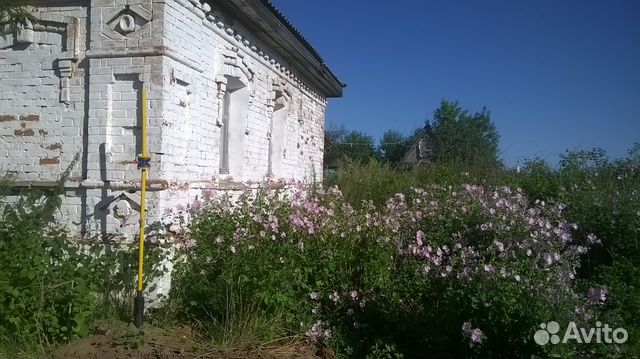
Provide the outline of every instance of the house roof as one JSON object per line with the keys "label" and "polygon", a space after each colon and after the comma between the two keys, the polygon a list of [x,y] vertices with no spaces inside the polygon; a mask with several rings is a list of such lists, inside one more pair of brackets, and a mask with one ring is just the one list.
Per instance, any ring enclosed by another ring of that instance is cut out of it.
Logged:
{"label": "house roof", "polygon": [[[433,131],[430,125],[426,124],[424,128],[417,135],[415,140],[408,150],[405,153],[401,162],[406,164],[409,163],[420,163],[426,160],[427,162],[431,160],[429,157],[429,153],[421,153],[419,146],[420,142],[424,140],[429,141],[433,141]],[[411,158],[414,152],[415,154],[415,159]]]}
{"label": "house roof", "polygon": [[318,91],[327,97],[341,97],[343,89],[346,85],[332,72],[316,50],[293,25],[273,4],[271,0],[227,0],[220,3],[236,16],[253,34],[286,60],[307,80],[317,87]]}

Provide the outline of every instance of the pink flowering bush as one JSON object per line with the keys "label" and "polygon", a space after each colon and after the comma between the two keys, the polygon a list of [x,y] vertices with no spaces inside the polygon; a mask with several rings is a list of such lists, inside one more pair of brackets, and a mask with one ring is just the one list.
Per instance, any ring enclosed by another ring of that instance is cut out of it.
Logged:
{"label": "pink flowering bush", "polygon": [[[532,342],[530,332],[543,318],[562,316],[579,298],[572,289],[580,254],[585,252],[590,244],[585,239],[573,237],[576,226],[562,217],[565,206],[561,204],[551,205],[539,202],[532,206],[522,192],[505,187],[495,189],[466,185],[459,188],[435,186],[425,189],[414,189],[410,196],[398,194],[387,202],[386,222],[403,242],[398,251],[403,260],[398,268],[397,282],[393,285],[397,299],[380,307],[396,309],[384,314],[381,323],[399,319],[399,326],[391,331],[397,336],[423,342],[428,347],[438,348],[439,344],[448,342],[455,351],[445,355],[469,356],[468,350],[493,356],[510,352],[536,352],[538,348]],[[459,338],[470,345],[457,347],[451,338]],[[460,324],[473,322],[475,327],[460,331]]]}
{"label": "pink flowering bush", "polygon": [[546,349],[533,344],[532,336],[540,322],[579,316],[574,309],[580,307],[589,312],[591,304],[572,290],[580,257],[592,246],[587,238],[575,235],[577,226],[564,218],[565,204],[531,203],[521,190],[505,187],[493,188],[469,185],[453,187],[433,185],[393,195],[383,206],[365,201],[354,206],[347,202],[338,188],[316,189],[299,188],[289,193],[266,191],[243,195],[236,203],[225,197],[207,198],[199,204],[188,232],[193,242],[177,269],[170,300],[180,317],[199,322],[222,323],[235,313],[234,308],[247,305],[258,309],[262,316],[282,318],[274,337],[301,335],[317,345],[329,345],[345,356],[364,357],[382,342],[410,357],[430,353],[459,357],[488,356],[497,357],[515,354],[540,354]]}

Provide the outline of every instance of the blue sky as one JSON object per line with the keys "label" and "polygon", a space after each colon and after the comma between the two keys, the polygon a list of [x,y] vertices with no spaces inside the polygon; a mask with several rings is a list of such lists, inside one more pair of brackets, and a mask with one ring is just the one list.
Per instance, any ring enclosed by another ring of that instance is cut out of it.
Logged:
{"label": "blue sky", "polygon": [[406,135],[429,119],[442,99],[457,100],[464,107],[476,112],[486,105],[501,136],[500,147],[502,157],[509,166],[536,156],[556,163],[559,154],[568,149],[604,148],[614,157],[625,156],[635,141],[640,143],[640,0],[546,0],[538,1],[450,0],[430,1],[422,0],[370,1],[348,0],[272,0],[275,4],[316,48],[330,67],[347,85],[343,98],[330,100],[326,118],[328,125],[364,131],[377,139],[388,129],[398,129]]}

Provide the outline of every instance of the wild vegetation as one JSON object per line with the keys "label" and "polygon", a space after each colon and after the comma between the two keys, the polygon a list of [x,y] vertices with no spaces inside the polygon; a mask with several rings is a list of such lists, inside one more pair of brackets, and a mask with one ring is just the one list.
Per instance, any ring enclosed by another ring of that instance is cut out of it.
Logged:
{"label": "wild vegetation", "polygon": [[[640,279],[640,144],[633,148],[625,159],[610,160],[602,150],[568,152],[556,167],[539,160],[528,161],[519,172],[500,165],[487,111],[472,115],[447,102],[432,127],[433,133],[447,133],[461,126],[490,135],[466,136],[487,149],[480,157],[468,157],[467,151],[448,150],[445,134],[437,143],[435,160],[429,165],[406,170],[374,154],[341,157],[338,169],[320,184],[296,185],[287,190],[266,189],[242,194],[238,199],[211,192],[187,208],[177,208],[160,227],[182,225],[180,242],[160,234],[149,237],[147,282],[162,271],[160,260],[171,253],[175,266],[172,276],[172,288],[161,309],[148,313],[147,323],[163,328],[189,327],[201,346],[218,349],[253,349],[301,340],[346,358],[456,357],[461,358],[511,357],[516,353],[522,357],[619,358],[640,355]],[[2,193],[20,199],[0,206],[0,354],[11,356],[47,356],[52,348],[96,332],[104,321],[130,321],[137,254],[134,248],[113,248],[116,243],[70,241],[67,231],[54,223],[60,193],[17,192],[6,183]],[[552,321],[591,329],[603,323],[629,332],[626,343],[563,343],[541,346],[532,337],[542,324]],[[126,334],[137,341],[145,336]]]}
{"label": "wild vegetation", "polygon": [[[637,278],[640,217],[639,146],[625,160],[609,161],[601,151],[569,153],[555,171],[540,161],[529,162],[520,173],[435,164],[415,170],[397,170],[375,161],[365,165],[349,162],[322,186],[297,189],[289,193],[269,192],[248,193],[236,201],[213,193],[189,209],[195,217],[186,230],[190,239],[179,247],[183,254],[174,274],[174,285],[164,309],[149,318],[166,326],[189,324],[211,345],[218,348],[252,347],[298,337],[331,348],[343,357],[410,357],[421,355],[464,357],[506,357],[515,352],[527,355],[582,357],[623,357],[638,353],[640,298]],[[98,319],[130,319],[130,296],[135,278],[135,249],[104,253],[104,246],[69,242],[65,231],[52,222],[57,196],[28,195],[17,203],[3,205],[0,239],[2,262],[0,280],[0,338],[4,352],[41,351],[89,334]],[[540,323],[553,320],[563,323],[572,320],[589,328],[597,321],[628,330],[629,342],[622,344],[536,346],[531,337]]]}
{"label": "wild vegetation", "polygon": [[[58,345],[90,334],[97,320],[108,318],[113,319],[128,320],[130,316],[137,261],[137,254],[134,246],[107,241],[87,242],[71,241],[66,229],[55,223],[55,216],[60,203],[61,187],[49,192],[33,191],[17,192],[10,187],[10,182],[4,181],[0,186],[0,198],[17,200],[0,202],[0,357],[5,355],[11,357],[26,355],[40,357],[48,353]],[[148,253],[150,278],[160,271],[159,262],[161,251],[150,244]]]}
{"label": "wild vegetation", "polygon": [[[255,331],[271,337],[303,334],[320,345],[327,345],[346,357],[414,356],[461,357],[509,357],[516,353],[524,355],[575,357],[622,357],[638,353],[638,287],[633,275],[637,271],[640,212],[640,177],[638,173],[638,146],[626,160],[611,162],[599,151],[571,153],[564,157],[559,169],[553,170],[537,160],[527,164],[521,173],[491,170],[465,171],[462,166],[436,165],[402,173],[376,161],[365,165],[348,163],[325,187],[286,194],[262,192],[244,197],[235,205],[224,199],[206,199],[198,208],[196,219],[189,229],[195,243],[178,271],[171,303],[189,321],[206,319],[208,329],[224,322],[230,334],[239,325],[262,323],[266,328],[253,327]],[[551,321],[595,328],[597,321],[628,330],[630,340],[624,344],[564,344],[541,347],[532,341],[539,324]],[[211,332],[212,341],[221,333]]]}

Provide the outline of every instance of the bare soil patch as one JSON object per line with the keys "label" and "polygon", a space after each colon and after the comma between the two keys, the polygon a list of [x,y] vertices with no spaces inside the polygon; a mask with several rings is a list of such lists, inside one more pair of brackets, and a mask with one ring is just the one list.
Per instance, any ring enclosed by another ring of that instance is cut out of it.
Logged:
{"label": "bare soil patch", "polygon": [[202,343],[188,327],[173,329],[162,329],[147,325],[140,331],[131,324],[120,323],[116,325],[112,324],[99,330],[97,334],[59,348],[53,352],[53,359],[94,359],[103,358],[126,359],[133,358],[152,359],[178,358],[191,359],[239,359],[243,358],[272,359],[297,358],[331,359],[335,356],[328,351],[319,349],[303,341],[296,341],[273,346],[250,350],[242,349],[213,350]]}

